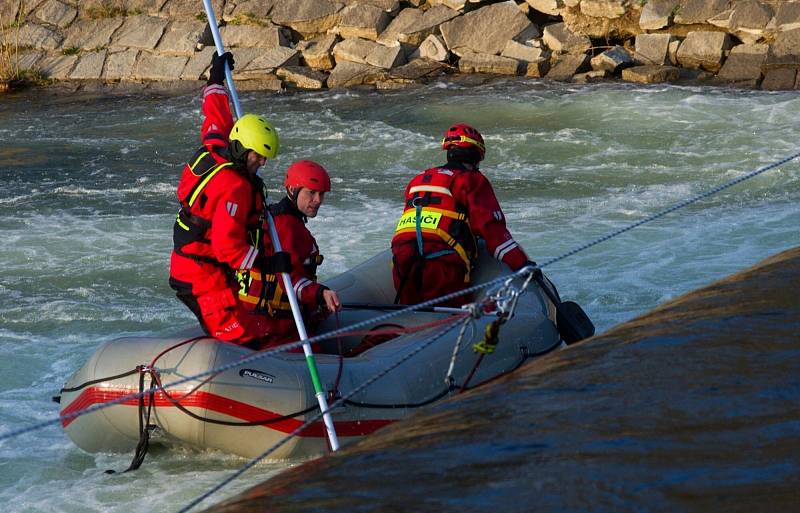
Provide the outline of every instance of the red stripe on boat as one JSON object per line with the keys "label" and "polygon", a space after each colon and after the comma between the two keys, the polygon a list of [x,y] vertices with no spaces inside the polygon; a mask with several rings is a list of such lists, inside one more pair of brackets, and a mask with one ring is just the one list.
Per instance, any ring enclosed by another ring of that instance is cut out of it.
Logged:
{"label": "red stripe on boat", "polygon": [[[248,422],[277,418],[280,414],[222,396],[202,391],[196,391],[187,397],[180,399],[179,403],[185,407],[203,408]],[[77,398],[61,411],[61,417],[78,412],[97,404],[103,404],[117,400],[122,397],[136,393],[134,389],[114,389],[91,387],[83,390]],[[336,433],[341,436],[362,436],[367,435],[395,421],[393,420],[372,419],[359,421],[335,421]],[[286,419],[262,427],[288,433],[292,432],[305,422],[297,419]],[[317,420],[297,435],[303,437],[325,437],[324,423]],[[160,391],[155,393],[154,405],[156,408],[175,407],[174,403],[168,399],[164,393]],[[133,398],[121,402],[120,405],[138,407],[139,399]],[[79,417],[62,419],[62,426],[66,427]],[[180,392],[172,394],[173,399],[181,398]],[[150,401],[145,396],[145,406]]]}

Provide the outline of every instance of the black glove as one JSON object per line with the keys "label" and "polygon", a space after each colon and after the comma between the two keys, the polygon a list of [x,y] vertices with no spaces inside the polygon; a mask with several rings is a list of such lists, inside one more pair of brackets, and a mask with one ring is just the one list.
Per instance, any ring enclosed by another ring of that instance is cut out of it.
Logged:
{"label": "black glove", "polygon": [[533,267],[534,268],[533,275],[534,279],[538,279],[542,277],[542,272],[538,265],[535,261],[529,260],[528,259],[522,267],[523,268],[529,267]]}
{"label": "black glove", "polygon": [[256,260],[254,267],[258,269],[263,273],[267,274],[290,273],[292,269],[291,258],[290,254],[285,251],[279,251],[270,256],[266,256],[260,255]]}
{"label": "black glove", "polygon": [[216,51],[212,56],[210,72],[209,73],[208,85],[215,84],[223,85],[225,78],[225,63],[227,62],[231,72],[234,68],[234,59],[231,52],[226,52],[219,56]]}

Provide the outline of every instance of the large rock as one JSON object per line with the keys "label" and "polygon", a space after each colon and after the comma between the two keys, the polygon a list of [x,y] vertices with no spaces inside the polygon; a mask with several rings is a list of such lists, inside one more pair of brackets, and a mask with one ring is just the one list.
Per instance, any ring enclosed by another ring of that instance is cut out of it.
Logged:
{"label": "large rock", "polygon": [[491,54],[481,53],[465,52],[461,57],[458,64],[460,73],[484,73],[508,75],[517,75],[520,70],[520,61],[514,59]]}
{"label": "large rock", "polygon": [[80,80],[87,79],[96,79],[101,76],[107,53],[106,49],[101,51],[85,53],[80,56],[76,65],[68,77],[71,79],[76,79]]}
{"label": "large rock", "polygon": [[49,78],[60,80],[67,79],[70,73],[75,66],[78,59],[77,55],[70,55],[66,56],[62,55],[56,55],[54,56],[47,56],[40,60],[37,65],[42,72]]}
{"label": "large rock", "polygon": [[546,78],[551,80],[560,81],[572,81],[573,76],[581,72],[588,70],[589,64],[589,57],[584,54],[562,54],[557,56],[557,60],[547,73]]}
{"label": "large rock", "polygon": [[161,38],[168,23],[165,19],[144,15],[127,16],[122,26],[114,35],[108,48],[116,49],[132,48],[148,50],[153,50]]}
{"label": "large rock", "polygon": [[428,59],[433,61],[442,62],[446,61],[449,58],[450,54],[444,43],[439,36],[434,35],[430,35],[421,43],[417,50],[413,52],[409,58],[410,61],[419,58]]}
{"label": "large rock", "polygon": [[291,27],[305,38],[315,35],[324,33],[335,26],[339,20],[339,12],[343,5],[323,0],[291,0],[277,3],[271,13],[272,21],[280,25]]}
{"label": "large rock", "polygon": [[[111,52],[107,55],[104,69],[101,78],[108,80],[120,80],[129,79],[133,73],[136,61],[139,51],[131,49],[117,52]],[[199,78],[197,76],[193,78]]]}
{"label": "large rock", "polygon": [[765,70],[764,79],[761,85],[762,89],[767,90],[790,90],[795,88],[797,71],[797,68],[777,68]]}
{"label": "large rock", "polygon": [[800,64],[800,28],[792,30],[778,33],[775,40],[770,46],[767,59],[765,66],[772,68],[785,67],[792,68]]}
{"label": "large rock", "polygon": [[110,18],[108,19],[78,19],[66,32],[66,37],[63,43],[63,48],[80,48],[86,50],[109,46],[112,34],[119,29],[125,19],[121,18]]}
{"label": "large rock", "polygon": [[616,19],[622,17],[626,12],[631,0],[582,0],[580,4],[580,9],[581,13],[587,16],[598,18]]}
{"label": "large rock", "polygon": [[25,23],[19,30],[16,36],[16,40],[20,47],[28,47],[36,49],[53,50],[59,48],[63,39],[60,34],[41,25],[29,23]]}
{"label": "large rock", "polygon": [[767,24],[767,31],[788,31],[800,28],[800,2],[796,1],[790,2],[780,2],[776,9],[775,15],[772,20]]}
{"label": "large rock", "polygon": [[731,0],[680,0],[674,18],[674,23],[687,25],[696,24],[705,24],[710,19],[728,9]]}
{"label": "large rock", "polygon": [[526,0],[530,7],[539,12],[554,16],[560,16],[562,11],[565,7],[563,0]]}
{"label": "large rock", "polygon": [[281,28],[272,24],[264,24],[262,25],[226,25],[220,29],[222,39],[225,43],[226,47],[235,48],[272,48],[280,46],[288,46],[288,42]]}
{"label": "large rock", "polygon": [[458,56],[468,52],[472,53],[499,54],[504,48],[508,39],[513,39],[525,31],[530,31],[532,24],[528,18],[522,13],[512,0],[484,7],[461,16],[441,25],[440,29],[445,42],[450,50]]}
{"label": "large rock", "polygon": [[338,63],[329,76],[327,82],[328,88],[347,87],[357,85],[372,84],[383,77],[383,69],[366,64],[357,63],[348,61],[343,61]]}
{"label": "large rock", "polygon": [[745,0],[735,4],[732,8],[708,20],[710,24],[723,28],[737,36],[741,40],[746,43],[754,43],[764,36],[766,27],[773,17],[773,13],[771,8],[756,0]]}
{"label": "large rock", "polygon": [[337,63],[344,61],[367,64],[367,56],[380,45],[377,43],[363,39],[356,38],[352,39],[345,39],[336,44],[333,50],[333,55]]}
{"label": "large rock", "polygon": [[665,33],[663,34],[641,34],[636,36],[635,43],[636,60],[645,65],[662,65],[672,63],[670,58],[669,47],[672,42],[677,40],[671,34]]}
{"label": "large rock", "polygon": [[272,74],[278,67],[293,66],[299,65],[300,53],[294,49],[283,47],[275,47],[265,50],[258,50],[258,55],[243,67],[236,66],[237,75],[245,79]]}
{"label": "large rock", "polygon": [[228,22],[241,17],[260,20],[264,20],[268,17],[272,10],[281,0],[238,0],[235,2],[226,1],[222,18]]}
{"label": "large rock", "polygon": [[645,30],[657,30],[669,26],[672,22],[679,0],[649,0],[644,4],[639,20],[639,26]]}
{"label": "large rock", "polygon": [[[180,77],[181,80],[198,80],[207,78],[207,70],[210,68],[211,56],[215,51],[215,47],[211,46],[205,48],[201,51],[194,54],[190,57]],[[239,66],[238,57],[236,66]]]}
{"label": "large rock", "polygon": [[533,46],[520,43],[510,39],[501,53],[501,56],[516,59],[528,63],[532,63],[539,62],[543,60],[548,60],[550,56],[550,52],[540,46]]}
{"label": "large rock", "polygon": [[[596,71],[606,71],[611,74],[613,74],[620,70],[633,65],[634,61],[633,56],[624,48],[620,46],[615,46],[592,58],[590,62],[592,69]],[[590,78],[597,78],[596,75]]]}
{"label": "large rock", "polygon": [[301,66],[288,66],[277,69],[276,75],[285,81],[292,84],[296,87],[303,89],[320,89],[324,88],[328,77],[326,73],[314,70]]}
{"label": "large rock", "polygon": [[375,48],[366,56],[366,63],[380,68],[389,69],[406,63],[405,53],[400,44],[389,47],[383,45],[377,44]]}
{"label": "large rock", "polygon": [[[195,52],[195,47],[198,40],[204,30],[205,23],[195,20],[189,20],[185,21],[175,21],[170,24],[156,48],[159,53],[190,56]],[[224,41],[229,44],[228,39],[223,37]]]}
{"label": "large rock", "polygon": [[346,4],[352,4],[369,5],[381,8],[383,10],[388,13],[393,13],[399,10],[400,4],[399,0],[347,0]]}
{"label": "large rock", "polygon": [[339,34],[344,38],[360,38],[376,40],[389,23],[390,18],[386,11],[377,6],[367,5],[351,4],[343,9],[340,13],[341,19],[338,25]]}
{"label": "large rock", "polygon": [[179,80],[185,66],[189,57],[177,56],[163,56],[146,52],[142,52],[139,57],[132,75],[133,80],[156,81],[164,81]]}
{"label": "large rock", "polygon": [[689,33],[678,49],[677,56],[678,63],[685,68],[696,69],[702,69],[713,72],[719,71],[726,53],[732,46],[732,41],[730,35],[720,32],[694,31]]}
{"label": "large rock", "polygon": [[[35,16],[43,22],[63,28],[67,27],[76,17],[78,13],[76,9],[57,0],[47,0],[44,4],[35,11]],[[7,20],[5,17],[1,20],[4,26]]]}
{"label": "large rock", "polygon": [[297,50],[301,52],[306,64],[313,69],[318,70],[331,70],[334,66],[334,61],[332,53],[337,37],[333,34],[325,34],[309,40],[300,41],[297,46]]}
{"label": "large rock", "polygon": [[769,48],[767,44],[741,44],[732,48],[730,53],[723,66],[718,74],[718,78],[723,81],[730,82],[737,82],[757,80],[761,78],[762,73],[761,69],[766,59]]}
{"label": "large rock", "polygon": [[671,66],[649,65],[645,65],[623,69],[621,76],[622,80],[632,82],[647,84],[667,82],[672,82],[678,80],[680,73],[679,69]]}
{"label": "large rock", "polygon": [[417,46],[430,35],[438,32],[440,25],[458,16],[459,12],[442,5],[438,5],[426,11],[411,8],[403,9],[378,38],[378,42],[389,45],[399,42]]}
{"label": "large rock", "polygon": [[555,53],[563,53],[582,54],[589,50],[592,46],[590,39],[587,37],[573,32],[562,22],[548,25],[544,27],[543,36],[544,43]]}
{"label": "large rock", "polygon": [[454,10],[463,11],[468,2],[467,0],[428,0],[428,3],[433,6],[442,5]]}

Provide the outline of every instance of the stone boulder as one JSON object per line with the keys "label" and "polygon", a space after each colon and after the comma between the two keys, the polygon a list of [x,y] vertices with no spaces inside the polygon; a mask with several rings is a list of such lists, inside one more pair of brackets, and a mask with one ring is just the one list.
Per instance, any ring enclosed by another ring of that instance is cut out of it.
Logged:
{"label": "stone boulder", "polygon": [[355,4],[362,5],[368,5],[381,8],[383,10],[388,13],[394,13],[398,11],[400,7],[400,0],[348,0],[344,3],[351,5]]}
{"label": "stone boulder", "polygon": [[777,68],[765,70],[764,79],[760,87],[765,90],[790,90],[795,88],[797,83],[797,68]]}
{"label": "stone boulder", "polygon": [[[48,0],[35,10],[35,16],[41,21],[47,24],[53,25],[63,29],[71,24],[73,20],[77,17],[78,12],[74,7],[65,4],[57,0]],[[2,22],[5,25],[8,19],[3,17]]]}
{"label": "stone boulder", "polygon": [[101,75],[107,54],[107,50],[102,50],[97,52],[91,52],[80,55],[78,61],[69,76],[69,79],[74,80],[98,79]]}
{"label": "stone boulder", "polygon": [[596,18],[601,18],[614,19],[622,17],[626,12],[630,3],[630,0],[582,0],[580,3],[580,10],[583,15]]}
{"label": "stone boulder", "polygon": [[732,46],[732,41],[730,35],[720,32],[694,31],[689,33],[678,49],[677,56],[678,63],[685,68],[696,69],[702,69],[713,72],[719,71],[727,52]]}
{"label": "stone boulder", "polygon": [[225,1],[224,9],[222,18],[226,21],[232,21],[243,17],[252,19],[261,20],[267,19],[273,8],[280,0],[238,0],[235,2]]}
{"label": "stone boulder", "polygon": [[405,53],[399,43],[391,47],[378,44],[366,57],[366,63],[379,68],[389,69],[406,63]]}
{"label": "stone boulder", "polygon": [[60,34],[41,25],[30,23],[22,25],[16,37],[20,47],[27,47],[36,49],[53,50],[59,48],[64,38]]}
{"label": "stone boulder", "polygon": [[565,6],[564,0],[526,0],[527,4],[536,11],[553,16],[560,16]]}
{"label": "stone boulder", "polygon": [[677,41],[675,37],[670,34],[665,33],[663,34],[641,34],[636,37],[635,42],[635,57],[638,62],[645,65],[661,65],[673,63],[670,58],[669,46],[673,41]]}
{"label": "stone boulder", "polygon": [[501,53],[501,56],[515,59],[527,63],[535,63],[550,59],[550,52],[547,50],[542,48],[540,44],[536,46],[520,43],[510,39]]}
{"label": "stone boulder", "polygon": [[63,43],[63,48],[79,48],[85,50],[90,50],[107,46],[110,44],[112,35],[118,30],[125,19],[121,18],[93,19],[78,19],[66,32],[66,37]]}
{"label": "stone boulder", "polygon": [[546,74],[546,78],[550,80],[571,82],[574,75],[588,70],[589,64],[589,57],[584,54],[559,54],[555,63]]}
{"label": "stone boulder", "polygon": [[378,80],[383,78],[383,70],[370,65],[347,61],[343,61],[337,63],[328,78],[327,82],[328,88],[347,87],[356,85],[373,84]]}
{"label": "stone boulder", "polygon": [[[112,81],[119,80],[130,80],[135,67],[136,61],[140,52],[137,50],[124,50],[116,52],[109,52],[106,58],[105,64],[101,78]],[[193,78],[197,79],[202,71],[201,69]],[[210,60],[210,54],[206,61],[206,68]],[[182,72],[180,79],[185,79]]]}
{"label": "stone boulder", "polygon": [[320,71],[313,70],[302,66],[286,66],[278,69],[276,73],[278,77],[300,89],[313,89],[311,90],[321,89],[325,87],[328,75]]}
{"label": "stone boulder", "polygon": [[741,44],[732,48],[730,54],[718,74],[718,78],[722,81],[729,82],[742,82],[751,81],[756,82],[762,77],[762,67],[766,59],[769,48],[767,44]]}
{"label": "stone boulder", "polygon": [[459,12],[442,5],[438,5],[426,11],[419,9],[409,8],[403,9],[380,36],[377,41],[383,44],[391,45],[397,42],[419,46],[425,38],[438,32],[440,25],[458,16]]}
{"label": "stone boulder", "polygon": [[237,63],[235,72],[237,77],[245,79],[257,77],[274,73],[275,70],[280,67],[295,66],[299,65],[300,53],[295,49],[283,47],[274,47],[266,50],[258,49],[255,57],[242,67]]}
{"label": "stone boulder", "polygon": [[622,80],[636,83],[649,84],[677,81],[680,76],[680,71],[677,67],[656,65],[645,65],[643,66],[636,66],[624,69],[621,75]]}
{"label": "stone boulder", "polygon": [[680,0],[675,13],[673,21],[677,24],[689,25],[696,24],[705,24],[710,19],[718,15],[728,9],[730,0]]}
{"label": "stone boulder", "polygon": [[[620,70],[632,66],[634,62],[633,56],[624,48],[620,46],[615,46],[592,58],[590,62],[591,66],[594,71],[606,71],[610,74],[614,74]],[[588,77],[596,79],[597,75]]]}
{"label": "stone boulder", "polygon": [[409,61],[421,58],[439,62],[443,62],[449,59],[450,54],[444,43],[439,36],[433,35],[429,35],[409,57]]}
{"label": "stone boulder", "polygon": [[227,25],[221,28],[220,32],[222,39],[225,43],[226,48],[272,48],[280,46],[289,46],[288,42],[281,28],[270,23],[261,25]]}
{"label": "stone boulder", "polygon": [[792,30],[778,33],[775,40],[770,46],[765,66],[771,69],[783,67],[788,68],[793,68],[800,65],[800,28]]}
{"label": "stone boulder", "polygon": [[775,14],[773,18],[768,24],[766,30],[773,32],[779,32],[792,30],[800,28],[800,2],[794,1],[790,2],[781,2],[777,5]]}
{"label": "stone boulder", "polygon": [[773,18],[773,13],[770,7],[756,0],[745,0],[734,4],[732,8],[716,16],[709,19],[707,23],[726,29],[726,31],[733,34],[745,43],[754,43],[764,36],[767,25]]}
{"label": "stone boulder", "polygon": [[118,31],[113,34],[112,40],[108,47],[111,49],[122,49],[133,48],[145,50],[153,50],[161,38],[165,30],[168,23],[166,19],[145,15],[126,16],[124,23]]}
{"label": "stone boulder", "polygon": [[333,49],[333,55],[337,63],[344,61],[367,64],[367,56],[380,45],[372,41],[358,38],[352,39],[345,39],[336,44]]}
{"label": "stone boulder", "polygon": [[189,57],[177,56],[165,56],[154,54],[147,52],[142,52],[139,57],[134,69],[132,76],[133,80],[148,81],[168,81],[179,80],[185,66]]}
{"label": "stone boulder", "polygon": [[589,50],[593,45],[588,37],[573,32],[562,22],[545,26],[543,33],[543,41],[552,51],[559,54],[563,53],[582,54]]}
{"label": "stone boulder", "polygon": [[644,30],[658,30],[668,26],[671,24],[680,0],[649,0],[644,4],[639,20],[639,26]]}
{"label": "stone boulder", "polygon": [[308,38],[318,34],[323,34],[336,25],[339,21],[339,12],[343,5],[325,0],[290,0],[276,3],[271,12],[271,18],[274,23],[292,28],[304,38]]}
{"label": "stone boulder", "polygon": [[62,55],[56,55],[52,56],[44,56],[37,64],[38,67],[43,74],[49,78],[59,80],[63,80],[68,78],[78,59],[78,56],[74,55],[70,55],[66,56]]}
{"label": "stone boulder", "polygon": [[339,34],[344,38],[362,38],[372,40],[376,40],[381,32],[386,28],[390,20],[389,16],[385,10],[379,7],[368,5],[351,4],[344,8],[340,13],[341,20],[337,26]]}
{"label": "stone boulder", "polygon": [[[185,21],[174,21],[170,23],[156,48],[159,53],[190,56],[195,52],[197,42],[203,33],[205,27],[205,23],[195,20],[189,20]],[[228,39],[223,36],[223,40],[228,44]]]}
{"label": "stone boulder", "polygon": [[[189,57],[189,59],[181,75],[181,80],[194,80],[207,79],[207,72],[210,68],[211,56],[215,51],[215,47],[211,46],[205,48]],[[244,62],[240,62],[237,51],[236,68],[240,65],[244,65]]]}
{"label": "stone boulder", "polygon": [[507,75],[517,75],[520,68],[520,61],[514,59],[486,53],[475,53],[466,51],[461,57],[458,64],[459,71],[463,73],[483,73]]}
{"label": "stone boulder", "polygon": [[442,5],[454,10],[463,11],[468,2],[467,0],[428,0],[428,2],[431,6]]}
{"label": "stone boulder", "polygon": [[477,9],[441,25],[440,30],[449,50],[458,55],[466,53],[482,53],[496,55],[502,51],[509,39],[513,39],[524,32],[529,32],[533,25],[530,21],[519,9],[513,1],[506,1]]}
{"label": "stone boulder", "polygon": [[297,50],[301,52],[306,64],[313,69],[318,70],[331,70],[334,66],[334,61],[332,52],[337,39],[335,34],[325,34],[312,39],[301,41],[297,46]]}

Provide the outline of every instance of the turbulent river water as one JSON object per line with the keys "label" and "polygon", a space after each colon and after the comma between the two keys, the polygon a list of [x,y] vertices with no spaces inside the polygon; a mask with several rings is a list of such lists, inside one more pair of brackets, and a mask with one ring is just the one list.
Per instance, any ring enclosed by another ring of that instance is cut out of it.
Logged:
{"label": "turbulent river water", "polygon": [[[261,171],[276,200],[283,171],[291,161],[306,157],[323,163],[333,175],[333,189],[317,218],[308,223],[326,258],[320,270],[323,280],[386,248],[401,208],[401,190],[414,173],[443,161],[438,141],[446,125],[461,120],[480,128],[488,145],[483,171],[492,181],[514,234],[535,261],[547,260],[718,185],[798,151],[800,98],[795,94],[663,86],[644,87],[616,84],[577,87],[515,81],[476,84],[444,82],[402,92],[351,91],[286,94],[249,93],[242,96],[244,110],[263,113],[278,127],[282,141],[281,155]],[[195,322],[167,286],[171,228],[176,209],[174,190],[182,164],[198,144],[200,96],[56,96],[47,94],[4,97],[0,108],[0,434],[56,416],[59,408],[50,399],[101,342],[122,335],[167,335]],[[800,163],[792,162],[545,269],[565,297],[580,302],[602,332],[669,299],[800,243]],[[104,469],[125,469],[132,455],[84,454],[55,426],[0,442],[0,502],[6,512],[119,512],[176,511],[242,465],[244,460],[215,452],[153,450],[139,472],[106,476]],[[220,500],[290,466],[285,463],[264,463],[217,495]]]}

